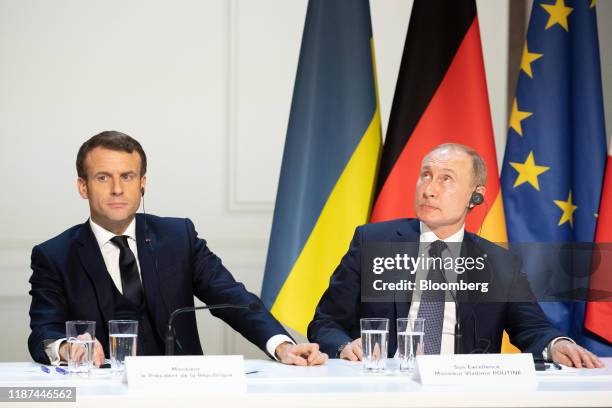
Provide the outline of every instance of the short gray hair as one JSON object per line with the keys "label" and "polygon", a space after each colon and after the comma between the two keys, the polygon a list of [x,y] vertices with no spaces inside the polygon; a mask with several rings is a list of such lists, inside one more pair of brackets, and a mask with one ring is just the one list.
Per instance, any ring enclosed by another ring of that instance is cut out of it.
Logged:
{"label": "short gray hair", "polygon": [[472,158],[472,179],[476,186],[485,186],[487,179],[487,170],[485,161],[479,153],[474,149],[466,145],[455,143],[445,143],[437,146],[430,150],[425,157],[438,150],[449,149],[463,152]]}

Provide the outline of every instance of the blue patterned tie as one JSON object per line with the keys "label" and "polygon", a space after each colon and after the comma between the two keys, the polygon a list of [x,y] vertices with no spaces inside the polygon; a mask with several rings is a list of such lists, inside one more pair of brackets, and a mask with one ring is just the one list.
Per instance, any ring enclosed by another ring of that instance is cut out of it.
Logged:
{"label": "blue patterned tie", "polygon": [[[424,290],[421,294],[420,306],[416,317],[425,318],[424,350],[425,354],[440,354],[441,346],[441,340],[443,324],[445,303],[445,292],[441,290]],[[441,283],[445,282],[443,274],[445,270],[437,268],[441,262],[434,262],[426,278],[432,283]],[[443,250],[447,248],[446,243],[440,240],[432,242],[429,249],[429,256],[433,258],[441,258]]]}

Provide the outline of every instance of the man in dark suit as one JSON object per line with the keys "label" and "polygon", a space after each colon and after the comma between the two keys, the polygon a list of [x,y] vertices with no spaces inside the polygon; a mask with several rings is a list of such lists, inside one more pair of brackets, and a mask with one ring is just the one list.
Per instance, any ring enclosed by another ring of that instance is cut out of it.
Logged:
{"label": "man in dark suit", "polygon": [[[170,313],[175,309],[194,305],[193,295],[208,304],[259,304],[260,309],[220,309],[212,312],[273,358],[287,364],[306,365],[323,364],[328,356],[319,352],[317,344],[295,344],[283,328],[263,306],[260,300],[232,277],[219,258],[208,249],[205,240],[199,238],[190,220],[137,214],[146,184],[146,156],[140,144],[129,136],[119,132],[109,131],[94,136],[82,145],[77,156],[78,190],[81,196],[89,201],[90,219],[33,248],[32,261],[30,323],[29,350],[34,360],[44,364],[66,361],[69,344],[65,340],[65,322],[69,320],[92,320],[96,322],[96,340],[94,348],[94,363],[99,366],[109,354],[107,342],[108,334],[108,321],[112,319],[130,319],[139,321],[138,355],[157,355],[165,353],[163,340]],[[179,315],[175,321],[176,336],[175,351],[180,354],[202,354],[194,313]]]}
{"label": "man in dark suit", "polygon": [[[330,285],[320,300],[313,319],[308,328],[308,338],[320,344],[321,350],[331,355],[350,360],[361,360],[363,356],[360,338],[360,318],[377,317],[389,318],[389,358],[397,352],[395,319],[409,317],[425,317],[425,354],[500,352],[503,330],[507,331],[513,344],[525,352],[541,354],[546,358],[569,366],[602,367],[602,363],[594,354],[577,345],[550,324],[532,295],[527,279],[521,270],[521,263],[506,250],[464,230],[465,220],[469,210],[483,201],[486,182],[486,165],[477,152],[466,146],[455,144],[444,144],[435,148],[424,157],[417,182],[415,200],[416,219],[402,219],[365,225],[357,228],[347,253],[330,279]],[[426,256],[443,259],[482,259],[484,267],[465,272],[465,277],[439,267],[421,268],[407,278],[416,283],[410,299],[393,292],[390,299],[381,298],[377,301],[368,301],[367,294],[361,292],[363,281],[371,271],[362,271],[362,259],[368,245],[382,242],[414,243],[408,251],[411,259]],[[448,298],[446,290],[421,289],[419,283],[424,281],[447,285],[462,280],[469,283],[487,283],[487,291],[455,292]]]}

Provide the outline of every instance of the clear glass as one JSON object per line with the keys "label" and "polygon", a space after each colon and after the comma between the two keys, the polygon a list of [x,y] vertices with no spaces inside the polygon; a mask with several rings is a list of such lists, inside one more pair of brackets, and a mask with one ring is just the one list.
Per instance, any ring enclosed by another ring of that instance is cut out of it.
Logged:
{"label": "clear glass", "polygon": [[424,330],[425,318],[399,318],[396,320],[397,328],[397,338],[399,366],[401,372],[412,372],[415,367],[415,360],[417,355],[422,355],[424,352]]}
{"label": "clear glass", "polygon": [[138,321],[132,320],[109,320],[109,344],[111,367],[112,370],[118,372],[124,370],[125,356],[136,356],[137,350]]}
{"label": "clear glass", "polygon": [[89,374],[93,366],[93,354],[95,338],[95,321],[66,321],[66,335],[68,346],[68,369],[70,373],[83,374]]}
{"label": "clear glass", "polygon": [[385,318],[365,318],[360,320],[361,336],[361,340],[363,355],[363,366],[365,371],[370,372],[384,372],[386,365],[389,328],[389,319]]}

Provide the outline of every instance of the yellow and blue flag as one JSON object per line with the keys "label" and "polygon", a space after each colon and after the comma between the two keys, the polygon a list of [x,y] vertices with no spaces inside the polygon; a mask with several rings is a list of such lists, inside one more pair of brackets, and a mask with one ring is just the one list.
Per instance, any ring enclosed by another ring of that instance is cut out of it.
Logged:
{"label": "yellow and blue flag", "polygon": [[370,12],[368,0],[309,0],[286,139],[262,292],[262,300],[276,318],[291,328],[303,334],[312,318],[318,301],[328,285],[330,276],[346,251],[356,226],[366,223],[369,217],[382,140]]}
{"label": "yellow and blue flag", "polygon": [[[524,257],[524,269],[537,293],[539,288],[554,285],[555,281],[573,279],[564,275],[563,267],[553,271],[550,263],[555,254],[546,253],[556,247],[552,243],[576,243],[593,242],[602,186],[606,157],[606,143],[595,0],[539,0],[534,1],[523,51],[516,96],[513,101],[501,179],[508,237],[511,243],[536,243],[542,250],[530,251]],[[553,324],[582,345],[601,355],[612,355],[611,344],[585,330],[583,325],[585,302],[579,298],[572,301],[539,302]]]}

